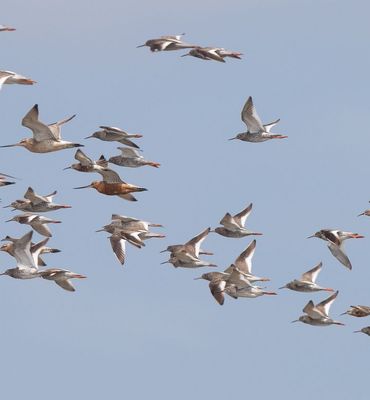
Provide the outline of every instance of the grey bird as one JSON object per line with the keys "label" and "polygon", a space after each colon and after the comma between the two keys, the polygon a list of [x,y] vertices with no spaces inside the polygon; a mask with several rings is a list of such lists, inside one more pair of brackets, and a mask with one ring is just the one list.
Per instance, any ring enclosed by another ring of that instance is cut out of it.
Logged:
{"label": "grey bird", "polygon": [[331,306],[335,300],[338,294],[338,290],[335,293],[323,301],[315,305],[311,299],[304,308],[303,311],[306,315],[300,316],[298,320],[292,321],[293,322],[301,322],[312,325],[317,326],[326,326],[334,324],[343,326],[344,324],[338,321],[336,321],[329,317],[329,311]]}
{"label": "grey bird", "polygon": [[51,219],[40,215],[29,213],[25,213],[20,215],[15,216],[9,220],[5,221],[8,222],[14,221],[21,224],[25,224],[29,225],[37,232],[41,235],[48,237],[52,237],[52,234],[47,224],[54,223],[61,223],[61,221]]}
{"label": "grey bird", "polygon": [[288,289],[300,292],[308,292],[325,291],[334,292],[334,290],[330,288],[325,288],[320,286],[316,284],[316,280],[322,268],[322,262],[321,262],[313,268],[303,274],[300,279],[296,279],[288,283],[284,286],[278,289],[288,288]]}
{"label": "grey bird", "polygon": [[348,310],[340,315],[345,315],[345,314],[356,317],[365,317],[370,315],[370,307],[368,306],[356,305],[358,306],[350,306],[349,310]]}
{"label": "grey bird", "polygon": [[64,170],[69,169],[73,169],[80,172],[88,172],[86,173],[94,172],[99,169],[106,168],[108,167],[108,162],[102,154],[99,159],[95,161],[90,158],[83,152],[79,149],[78,149],[75,154],[74,158],[80,162],[76,163],[75,163],[68,167],[64,168]]}
{"label": "grey bird", "polygon": [[204,60],[212,60],[221,62],[225,62],[224,58],[228,57],[232,58],[241,59],[242,53],[233,51],[230,51],[223,48],[215,47],[202,47],[198,46],[189,51],[188,53],[181,56],[182,57],[188,56],[192,56]]}
{"label": "grey bird", "polygon": [[252,210],[253,204],[251,203],[244,209],[238,213],[233,216],[229,213],[226,213],[219,223],[224,227],[218,227],[213,231],[223,236],[233,238],[239,238],[251,235],[262,235],[262,233],[251,231],[244,227],[246,221]]}
{"label": "grey bird", "polygon": [[312,238],[314,237],[319,238],[328,242],[328,247],[333,256],[343,265],[347,268],[351,270],[352,266],[350,261],[348,257],[344,251],[344,241],[348,239],[355,238],[355,239],[364,238],[364,236],[357,233],[354,233],[337,229],[322,229],[307,238]]}
{"label": "grey bird", "polygon": [[370,326],[366,326],[368,327],[365,327],[360,330],[354,331],[354,333],[363,333],[369,336],[370,336]]}
{"label": "grey bird", "polygon": [[131,148],[125,147],[117,147],[117,149],[121,150],[121,155],[115,156],[109,158],[109,162],[121,166],[126,167],[135,168],[143,166],[151,166],[159,169],[160,164],[156,162],[145,160],[144,157],[135,150]]}
{"label": "grey bird", "polygon": [[129,139],[132,138],[140,138],[143,136],[140,134],[129,134],[121,129],[116,127],[100,126],[102,130],[94,132],[92,135],[85,137],[85,139],[94,138],[99,139],[103,141],[114,142],[118,142],[122,144],[131,147],[138,148],[140,147]]}
{"label": "grey bird", "polygon": [[198,47],[181,41],[181,37],[186,34],[182,33],[181,35],[169,35],[161,36],[158,38],[148,40],[143,44],[136,47],[138,48],[147,46],[153,52],[180,50],[189,48]]}
{"label": "grey bird", "polygon": [[243,141],[255,143],[263,142],[268,140],[275,139],[283,139],[288,137],[280,134],[271,133],[271,129],[280,121],[280,118],[268,124],[263,124],[257,113],[253,103],[252,97],[249,97],[246,102],[242,110],[241,114],[241,118],[248,128],[247,132],[240,133],[228,140],[233,140],[237,139]]}

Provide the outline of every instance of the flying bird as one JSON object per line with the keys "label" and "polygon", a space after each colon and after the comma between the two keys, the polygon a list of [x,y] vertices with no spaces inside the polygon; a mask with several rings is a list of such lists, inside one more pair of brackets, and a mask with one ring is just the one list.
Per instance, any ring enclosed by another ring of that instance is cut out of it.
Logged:
{"label": "flying bird", "polygon": [[157,168],[161,165],[157,162],[149,161],[145,160],[144,157],[135,150],[131,148],[125,147],[118,147],[117,149],[121,150],[121,155],[115,156],[109,158],[109,162],[115,164],[119,166],[135,168],[143,166],[151,166]]}
{"label": "flying bird", "polygon": [[233,51],[230,51],[223,48],[213,47],[195,47],[186,54],[185,54],[180,57],[191,56],[205,60],[212,60],[221,62],[225,62],[224,58],[228,57],[232,58],[241,59],[242,53]]}
{"label": "flying bird", "polygon": [[19,143],[8,145],[4,145],[0,147],[13,147],[18,146],[23,147],[32,152],[39,153],[47,153],[75,147],[83,147],[83,145],[62,140],[61,135],[61,126],[75,117],[75,115],[60,121],[47,125],[43,123],[38,119],[39,115],[38,105],[36,103],[22,120],[22,125],[30,129],[33,133],[33,138],[28,138],[22,139]]}
{"label": "flying bird", "polygon": [[76,290],[70,281],[70,279],[82,279],[87,278],[86,276],[63,269],[54,268],[44,270],[39,273],[41,278],[54,281],[56,284],[65,290],[73,292]]}
{"label": "flying bird", "polygon": [[54,223],[61,223],[61,221],[53,220],[49,218],[40,215],[29,213],[25,213],[20,215],[15,216],[9,220],[5,221],[8,222],[14,221],[22,224],[26,224],[31,226],[33,230],[39,233],[40,235],[48,237],[52,237],[52,234],[47,224]]}
{"label": "flying bird", "polygon": [[103,179],[102,181],[94,181],[89,185],[73,188],[75,189],[92,188],[96,189],[100,193],[111,196],[115,195],[126,200],[131,201],[138,201],[131,193],[136,192],[147,191],[147,189],[130,184],[123,181],[116,172],[108,168],[103,168],[93,171],[102,175]]}
{"label": "flying bird", "polygon": [[148,46],[152,52],[179,50],[196,47],[198,47],[181,41],[181,37],[186,34],[182,33],[184,34],[178,35],[172,35],[162,36],[158,38],[148,40],[143,44],[136,47],[138,48]]}
{"label": "flying bird", "polygon": [[85,137],[85,139],[94,138],[99,139],[103,141],[114,142],[118,142],[122,144],[130,147],[139,148],[139,146],[129,139],[132,138],[140,138],[143,136],[140,134],[129,134],[121,129],[116,127],[101,126],[99,127],[103,130],[94,132],[92,135]]}
{"label": "flying bird", "polygon": [[255,143],[263,142],[272,139],[280,139],[287,138],[287,136],[279,134],[271,133],[271,129],[280,121],[280,118],[268,124],[263,125],[257,113],[253,103],[252,97],[249,97],[246,102],[242,110],[241,114],[241,118],[248,128],[247,132],[240,133],[228,140],[233,140],[237,139],[243,141]]}
{"label": "flying bird", "polygon": [[340,315],[346,315],[344,314],[350,315],[356,317],[365,317],[370,315],[370,307],[368,306],[356,305],[358,306],[350,306],[349,310],[348,310]]}
{"label": "flying bird", "polygon": [[353,238],[357,239],[365,237],[356,233],[349,232],[336,229],[321,229],[321,230],[310,236],[307,238],[312,238],[314,237],[319,238],[328,242],[328,247],[333,256],[343,265],[347,268],[351,270],[352,266],[350,261],[344,250],[343,242],[348,239]]}
{"label": "flying bird", "polygon": [[322,268],[322,262],[321,262],[313,268],[303,274],[300,279],[296,279],[288,283],[284,286],[279,289],[287,288],[294,291],[303,292],[308,292],[325,291],[334,292],[334,290],[330,288],[325,288],[320,286],[316,284],[316,280]]}
{"label": "flying bird", "polygon": [[240,238],[251,235],[262,235],[262,233],[255,232],[249,230],[244,227],[246,221],[252,210],[253,205],[251,202],[247,207],[240,212],[232,216],[228,211],[219,223],[224,226],[215,228],[214,232],[226,237],[235,238]]}
{"label": "flying bird", "polygon": [[13,31],[17,30],[15,28],[3,25],[0,25],[0,32],[7,31]]}
{"label": "flying bird", "polygon": [[95,172],[100,169],[109,167],[108,166],[108,162],[102,154],[99,159],[96,161],[94,161],[90,158],[83,152],[79,149],[77,149],[77,150],[74,157],[80,163],[75,163],[68,167],[64,168],[64,170],[69,169],[73,169],[80,172],[87,172],[85,173]]}
{"label": "flying bird", "polygon": [[344,325],[342,322],[336,321],[329,317],[329,311],[331,306],[335,300],[339,292],[337,290],[335,293],[323,301],[315,305],[311,299],[304,308],[303,311],[306,315],[300,316],[298,320],[292,321],[293,322],[301,322],[312,325],[317,326],[326,326],[334,324],[337,325]]}
{"label": "flying bird", "polygon": [[28,85],[32,85],[37,82],[36,81],[11,71],[0,71],[0,91],[4,83],[5,84],[13,84]]}

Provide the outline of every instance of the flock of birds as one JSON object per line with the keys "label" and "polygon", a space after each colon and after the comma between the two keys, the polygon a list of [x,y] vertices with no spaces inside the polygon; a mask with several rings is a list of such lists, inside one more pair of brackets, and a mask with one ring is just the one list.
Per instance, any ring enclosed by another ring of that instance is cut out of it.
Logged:
{"label": "flock of birds", "polygon": [[[93,188],[103,195],[116,196],[129,201],[137,201],[133,194],[147,189],[123,181],[117,172],[109,168],[109,163],[124,167],[136,168],[145,166],[160,167],[159,163],[146,160],[139,152],[139,146],[132,140],[143,137],[139,134],[129,134],[118,127],[100,126],[100,130],[87,137],[121,144],[117,148],[122,154],[106,159],[103,154],[96,162],[80,149],[84,145],[63,140],[61,136],[61,127],[75,117],[75,115],[52,124],[46,124],[40,121],[38,105],[36,103],[22,119],[22,125],[30,129],[33,134],[32,138],[25,138],[14,144],[6,145],[0,147],[12,147],[19,146],[36,153],[47,153],[72,148],[77,148],[75,155],[77,162],[65,168],[86,173],[98,173],[103,179],[74,189]],[[33,229],[18,239],[6,236],[3,241],[9,242],[0,248],[16,259],[17,266],[0,274],[19,279],[40,278],[53,281],[65,290],[71,291],[75,290],[70,280],[74,278],[81,279],[86,276],[65,269],[55,268],[40,269],[46,265],[40,255],[61,251],[45,246],[52,234],[48,224],[57,224],[62,222],[38,214],[66,208],[71,206],[52,203],[57,191],[42,197],[29,186],[23,199],[14,200],[8,207],[24,212],[8,220],[28,225]],[[220,305],[224,304],[226,294],[235,299],[242,297],[253,298],[265,295],[276,295],[277,293],[255,285],[256,282],[267,282],[269,278],[256,276],[252,272],[252,259],[256,249],[256,240],[253,240],[228,268],[221,272],[217,271],[207,272],[196,278],[208,281],[211,294]],[[208,228],[183,244],[170,245],[162,252],[170,252],[169,259],[161,264],[170,263],[176,268],[184,268],[217,267],[217,265],[201,259],[200,255],[213,255],[213,252],[201,250],[201,245],[211,231],[227,238],[240,238],[263,234],[246,228],[245,223],[252,210],[252,203],[234,216],[227,212],[215,229]],[[108,232],[112,250],[122,266],[126,260],[126,242],[138,248],[144,247],[146,240],[153,238],[165,238],[162,234],[149,231],[153,227],[162,227],[162,225],[126,216],[113,214],[109,223],[96,232]],[[345,325],[329,316],[329,311],[339,292],[315,283],[323,266],[321,262],[316,266],[280,288],[306,293],[321,291],[335,292],[316,305],[311,299],[303,309],[303,315],[293,322],[297,321],[316,326]],[[215,47],[204,47],[183,42],[180,35],[151,39],[139,47],[148,46],[152,52],[192,49],[185,56],[191,56],[206,60],[225,62],[226,57],[241,59],[242,53]],[[288,136],[271,132],[272,128],[278,123],[279,119],[267,124],[263,124],[257,113],[251,96],[249,96],[241,112],[241,118],[247,127],[247,131],[230,138],[255,143],[273,139],[284,139]],[[352,266],[343,246],[344,240],[364,238],[361,234],[334,229],[322,229],[311,236],[325,240],[331,253],[342,265],[351,270]],[[10,71],[0,71],[0,90],[3,84],[13,84],[32,85],[36,81]],[[370,315],[370,307],[359,305],[350,307],[344,314],[356,317],[365,317]],[[0,174],[0,187],[16,183],[7,179],[17,179],[7,174]],[[46,238],[37,243],[32,242],[33,230]],[[370,336],[370,325],[358,331]],[[14,28],[0,25],[0,31],[14,31]],[[370,217],[370,209],[360,214]]]}

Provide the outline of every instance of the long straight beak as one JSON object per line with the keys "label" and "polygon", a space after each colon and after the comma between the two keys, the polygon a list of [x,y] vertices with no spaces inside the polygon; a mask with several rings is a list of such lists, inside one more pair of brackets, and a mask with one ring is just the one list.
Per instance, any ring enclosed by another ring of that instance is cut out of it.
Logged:
{"label": "long straight beak", "polygon": [[[362,333],[361,330],[356,330],[358,331],[354,331],[353,333]],[[1,275],[3,275],[2,273]]]}
{"label": "long straight beak", "polygon": [[299,322],[299,319],[291,321],[291,323]]}
{"label": "long straight beak", "polygon": [[83,138],[86,139],[94,137],[92,136],[91,134],[90,136]]}
{"label": "long straight beak", "polygon": [[2,207],[5,208],[14,207],[11,205],[12,204],[5,206]]}
{"label": "long straight beak", "polygon": [[184,54],[180,56],[182,57],[189,56],[188,52],[187,54]]}
{"label": "long straight beak", "polygon": [[92,186],[90,183],[89,185],[78,187],[72,188],[75,189],[90,188],[92,187]]}
{"label": "long straight beak", "polygon": [[8,220],[4,222],[10,222],[14,220],[12,219]]}
{"label": "long straight beak", "polygon": [[72,169],[72,167],[70,165],[69,167],[63,168],[63,170]]}
{"label": "long straight beak", "polygon": [[168,263],[171,263],[168,261],[164,261],[166,262],[162,262],[161,265]]}
{"label": "long straight beak", "polygon": [[357,217],[365,215],[364,211],[363,213],[362,213],[356,216],[359,216]]}
{"label": "long straight beak", "polygon": [[342,313],[341,312],[340,316],[345,315],[348,313],[346,312]]}
{"label": "long straight beak", "polygon": [[137,48],[144,47],[147,45],[143,44],[141,45],[135,47]]}
{"label": "long straight beak", "polygon": [[306,238],[312,238],[316,236],[314,235],[312,235]]}
{"label": "long straight beak", "polygon": [[234,137],[227,140],[230,140],[228,141],[232,140],[236,140],[237,138],[238,137]]}
{"label": "long straight beak", "polygon": [[169,251],[166,249],[161,251],[159,252],[162,253]]}
{"label": "long straight beak", "polygon": [[19,146],[19,143],[15,143],[17,144],[4,145],[0,146],[0,148],[4,148],[11,147]]}
{"label": "long straight beak", "polygon": [[0,176],[3,176],[14,179],[20,179],[13,176],[8,175],[3,173],[0,173]]}
{"label": "long straight beak", "polygon": [[194,278],[194,280],[199,280],[204,278],[201,277],[196,277],[198,278]]}
{"label": "long straight beak", "polygon": [[284,289],[288,287],[284,286],[283,287],[279,287],[278,290]]}

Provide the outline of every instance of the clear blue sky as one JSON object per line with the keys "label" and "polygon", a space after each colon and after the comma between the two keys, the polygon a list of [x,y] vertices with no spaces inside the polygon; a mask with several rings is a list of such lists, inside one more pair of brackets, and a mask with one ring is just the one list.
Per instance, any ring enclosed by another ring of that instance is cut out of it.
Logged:
{"label": "clear blue sky", "polygon": [[[315,397],[368,399],[368,350],[370,337],[351,333],[369,324],[370,320],[339,317],[347,326],[319,328],[293,323],[308,300],[320,301],[326,294],[309,295],[281,290],[278,296],[253,299],[227,299],[223,307],[217,306],[205,282],[192,280],[204,271],[179,270],[160,264],[167,256],[158,252],[170,244],[182,243],[208,226],[215,227],[226,211],[237,212],[251,202],[255,205],[248,226],[265,234],[258,238],[253,271],[273,279],[267,286],[273,291],[323,260],[324,267],[318,282],[340,291],[330,313],[336,318],[352,304],[370,304],[369,238],[347,242],[347,251],[354,267],[350,273],[334,259],[322,241],[305,238],[321,228],[333,227],[369,235],[370,219],[355,217],[369,205],[369,72],[370,68],[368,2],[322,1],[139,1],[28,1],[2,0],[0,23],[16,26],[17,32],[0,33],[1,68],[15,71],[39,81],[32,87],[6,85],[0,93],[0,144],[14,143],[31,133],[19,123],[32,104],[39,103],[41,120],[50,123],[75,113],[77,117],[63,128],[64,139],[86,143],[85,152],[92,157],[118,155],[115,144],[84,139],[100,125],[114,125],[145,136],[138,140],[147,158],[162,163],[162,168],[116,169],[124,180],[150,189],[137,195],[137,204],[101,195],[92,190],[71,190],[100,178],[96,175],[61,170],[73,162],[74,149],[39,156],[20,148],[1,149],[1,171],[23,178],[0,192],[3,206],[22,196],[29,184],[41,195],[58,190],[56,201],[74,206],[48,216],[62,219],[49,243],[63,252],[45,257],[49,266],[65,268],[87,275],[89,279],[76,282],[77,291],[69,294],[47,280],[19,281],[5,277],[1,278],[1,397],[8,399],[122,399],[175,399],[268,397],[307,400]],[[127,265],[122,269],[111,251],[106,235],[94,231],[109,221],[111,213],[125,214],[165,225],[166,240],[150,240],[142,251],[127,246]],[[152,53],[146,48],[135,48],[151,37],[186,32],[186,41],[244,52],[243,61],[229,59],[226,64],[179,57],[183,52]],[[226,140],[245,129],[239,114],[248,95],[252,95],[259,114],[265,123],[281,117],[277,130],[290,138],[258,145]],[[212,234],[203,245],[216,254],[209,259],[225,269],[251,240],[233,240]],[[1,220],[2,235],[21,236],[28,227],[5,222],[13,213],[3,208]],[[6,254],[0,254],[2,269],[13,267],[15,262]]]}

